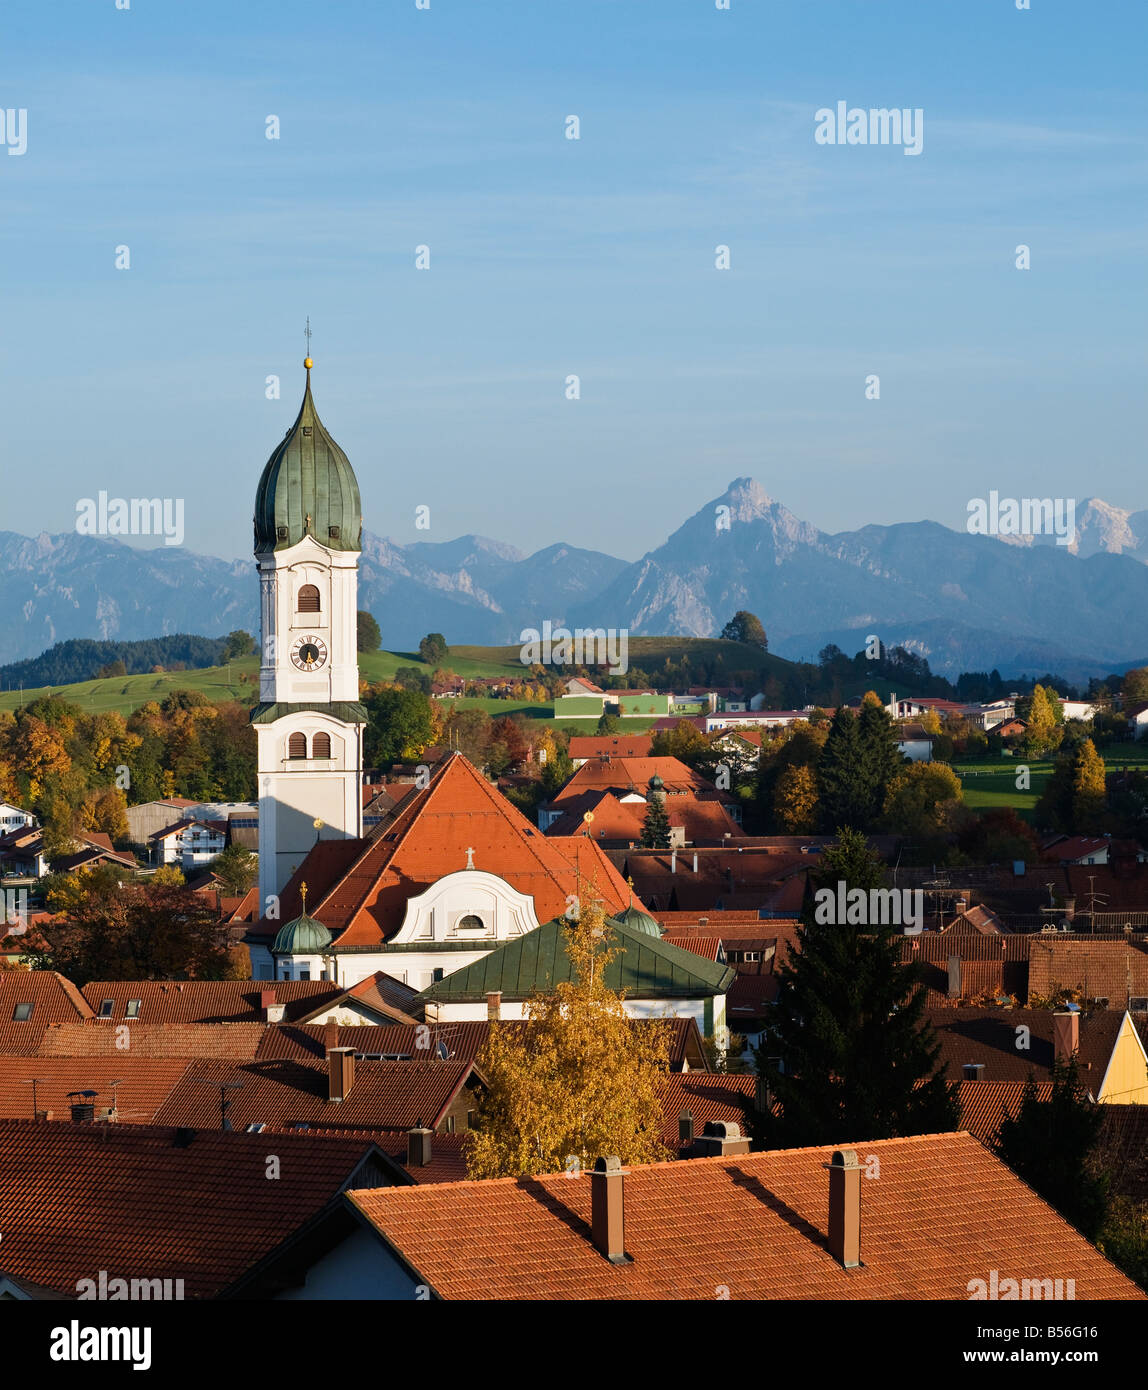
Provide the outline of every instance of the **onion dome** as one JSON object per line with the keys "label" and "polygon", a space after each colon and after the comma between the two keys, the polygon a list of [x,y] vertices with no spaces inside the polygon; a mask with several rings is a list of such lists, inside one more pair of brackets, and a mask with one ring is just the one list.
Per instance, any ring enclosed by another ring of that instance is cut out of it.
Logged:
{"label": "onion dome", "polygon": [[271,949],[274,955],[314,954],[324,951],[333,941],[332,935],[322,923],[305,912],[286,924],[279,929]]}
{"label": "onion dome", "polygon": [[254,520],[254,547],[256,554],[284,550],[298,544],[308,534],[328,550],[357,551],[361,548],[362,517],[358,483],[346,455],[330,435],[317,415],[312,397],[310,379],[311,358],[307,358],[306,390],[297,420],[269,458],[257,487]]}
{"label": "onion dome", "polygon": [[658,938],[662,938],[663,930],[662,925],[641,909],[631,903],[626,909],[619,913],[615,914],[613,919],[625,926]]}
{"label": "onion dome", "polygon": [[663,779],[656,773],[648,780],[648,786],[651,791],[661,791],[664,786]]}

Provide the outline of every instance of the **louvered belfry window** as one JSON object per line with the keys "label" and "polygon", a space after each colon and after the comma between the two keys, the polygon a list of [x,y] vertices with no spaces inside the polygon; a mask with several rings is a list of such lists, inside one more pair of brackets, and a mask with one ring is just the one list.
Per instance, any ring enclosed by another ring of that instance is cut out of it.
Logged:
{"label": "louvered belfry window", "polygon": [[323,732],[319,732],[314,735],[312,742],[312,757],[317,758],[331,758],[331,743],[330,734]]}
{"label": "louvered belfry window", "polygon": [[289,736],[288,743],[288,758],[293,759],[301,759],[307,757],[306,738],[303,733],[294,733]]}
{"label": "louvered belfry window", "polygon": [[318,613],[320,609],[320,595],[317,586],[308,584],[301,587],[298,594],[297,611],[301,613]]}

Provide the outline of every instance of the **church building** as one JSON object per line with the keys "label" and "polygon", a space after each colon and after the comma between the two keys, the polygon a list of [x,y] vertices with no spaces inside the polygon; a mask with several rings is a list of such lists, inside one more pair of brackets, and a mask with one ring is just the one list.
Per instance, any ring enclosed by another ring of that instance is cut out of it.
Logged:
{"label": "church building", "polygon": [[299,415],[264,467],[255,499],[255,553],[261,588],[262,657],[259,701],[251,715],[258,741],[260,919],[247,935],[255,979],[327,979],[349,987],[380,970],[420,990],[568,911],[588,883],[610,913],[623,912],[634,899],[604,851],[585,836],[545,836],[460,754],[454,754],[365,837],[362,808],[363,738],[368,715],[359,700],[357,653],[357,574],[362,528],[360,494],[351,464],[317,416],[311,392],[311,358],[306,359],[307,384]]}

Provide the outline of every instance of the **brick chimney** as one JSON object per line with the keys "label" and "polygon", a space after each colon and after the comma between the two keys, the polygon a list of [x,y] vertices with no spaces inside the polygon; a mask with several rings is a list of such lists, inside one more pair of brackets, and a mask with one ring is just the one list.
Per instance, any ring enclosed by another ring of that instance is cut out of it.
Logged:
{"label": "brick chimney", "polygon": [[708,1157],[738,1154],[748,1154],[750,1150],[750,1141],[748,1136],[742,1136],[739,1124],[734,1122],[706,1121],[702,1135],[696,1140],[696,1148],[700,1156]]}
{"label": "brick chimney", "polygon": [[487,1019],[491,1022],[495,1022],[500,1021],[501,1015],[501,991],[490,991],[486,993],[487,1009]]}
{"label": "brick chimney", "polygon": [[860,1186],[861,1170],[855,1150],[835,1151],[829,1169],[829,1221],[828,1244],[831,1255],[846,1269],[860,1266]]}
{"label": "brick chimney", "polygon": [[694,1127],[694,1117],[688,1109],[679,1113],[679,1144],[684,1147],[693,1144],[695,1136]]}
{"label": "brick chimney", "polygon": [[408,1167],[422,1167],[431,1163],[433,1130],[422,1125],[421,1120],[417,1126],[408,1131],[408,1154],[407,1161]]}
{"label": "brick chimney", "polygon": [[1079,1050],[1079,1029],[1080,1013],[1074,1009],[1053,1012],[1053,1040],[1055,1061],[1066,1062]]}
{"label": "brick chimney", "polygon": [[947,994],[949,999],[957,999],[961,997],[962,987],[962,977],[961,958],[956,955],[948,956],[948,971]]}
{"label": "brick chimney", "polygon": [[284,1020],[286,1004],[276,1001],[276,991],[272,989],[265,989],[260,991],[260,1008],[267,1023],[279,1023]]}
{"label": "brick chimney", "polygon": [[332,1020],[328,1020],[324,1025],[323,1040],[324,1052],[327,1053],[332,1049],[338,1046],[338,1025]]}
{"label": "brick chimney", "polygon": [[329,1089],[329,1102],[340,1103],[345,1100],[353,1088],[355,1076],[355,1049],[351,1047],[334,1047],[327,1050]]}
{"label": "brick chimney", "polygon": [[624,1172],[619,1155],[599,1157],[591,1174],[591,1217],[592,1241],[596,1249],[613,1264],[628,1263],[624,1250],[624,1196],[623,1192]]}

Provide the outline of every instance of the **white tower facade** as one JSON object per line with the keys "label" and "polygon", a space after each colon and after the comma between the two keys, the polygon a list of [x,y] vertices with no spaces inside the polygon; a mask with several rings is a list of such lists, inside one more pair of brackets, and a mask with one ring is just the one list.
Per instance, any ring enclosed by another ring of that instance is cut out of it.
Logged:
{"label": "white tower facade", "polygon": [[300,415],[264,468],[257,493],[255,513],[255,556],[260,581],[261,629],[260,700],[251,715],[257,738],[259,789],[259,881],[262,915],[276,919],[281,890],[318,839],[361,837],[364,709],[360,703],[357,652],[357,583],[361,538],[361,512],[357,482],[347,458],[320,422],[311,399],[309,358],[307,384]]}

